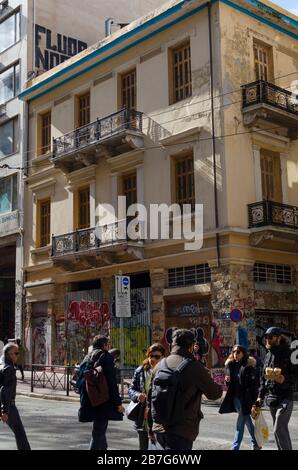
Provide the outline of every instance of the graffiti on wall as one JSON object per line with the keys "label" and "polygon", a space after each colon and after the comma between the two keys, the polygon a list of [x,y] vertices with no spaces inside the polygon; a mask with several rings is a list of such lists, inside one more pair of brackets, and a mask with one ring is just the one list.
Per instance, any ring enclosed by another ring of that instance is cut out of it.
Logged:
{"label": "graffiti on wall", "polygon": [[150,288],[137,288],[135,289],[131,289],[131,317],[122,319],[123,325],[123,336],[122,343],[120,340],[121,332],[120,323],[120,319],[115,316],[114,294],[111,295],[112,313],[110,333],[111,341],[111,347],[121,349],[121,345],[123,345],[123,363],[124,367],[135,367],[139,365],[144,361],[145,353],[151,342],[151,292]]}
{"label": "graffiti on wall", "polygon": [[33,355],[32,360],[34,364],[46,364],[47,356],[46,325],[47,321],[47,317],[38,317],[33,319],[32,330],[32,353]]}

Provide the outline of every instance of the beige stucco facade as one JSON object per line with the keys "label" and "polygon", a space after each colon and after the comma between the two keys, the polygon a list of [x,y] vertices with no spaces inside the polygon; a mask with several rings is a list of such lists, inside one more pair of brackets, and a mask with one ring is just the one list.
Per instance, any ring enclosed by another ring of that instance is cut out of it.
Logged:
{"label": "beige stucco facade", "polygon": [[[29,175],[26,181],[25,259],[27,316],[26,342],[34,341],[33,324],[39,313],[47,325],[43,340],[48,348],[47,361],[78,360],[67,355],[70,330],[63,330],[65,318],[73,319],[70,302],[85,300],[108,304],[110,313],[97,329],[109,332],[117,344],[116,332],[118,325],[113,315],[113,277],[120,272],[132,276],[136,297],[143,298],[141,309],[149,322],[127,323],[125,334],[130,338],[133,328],[150,326],[152,339],[167,342],[167,331],[172,327],[191,327],[199,330],[208,344],[207,363],[214,368],[221,367],[235,340],[256,348],[260,328],[271,322],[284,322],[284,327],[297,332],[298,305],[297,296],[298,239],[297,235],[298,173],[297,113],[271,106],[266,116],[260,102],[243,112],[241,87],[256,80],[253,53],[254,39],[269,45],[273,53],[274,83],[287,90],[297,77],[297,18],[290,15],[291,25],[241,0],[242,12],[221,2],[212,4],[210,14],[212,51],[210,47],[208,8],[199,0],[189,5],[180,0],[174,0],[152,15],[136,21],[119,32],[35,80],[23,96],[29,103]],[[116,204],[122,176],[135,171],[137,184],[137,201],[146,205],[175,202],[173,166],[176,156],[193,153],[195,202],[204,206],[204,241],[201,250],[185,251],[183,240],[166,240],[124,241],[112,246],[93,246],[81,253],[75,250],[65,251],[65,238],[55,239],[76,229],[76,194],[81,187],[89,187],[90,228],[99,222],[99,204]],[[119,86],[121,74],[136,69],[136,110],[142,113],[142,128],[133,133],[126,129],[119,142],[108,137],[89,151],[77,150],[70,157],[65,149],[57,159],[57,154],[38,155],[38,116],[51,109],[51,136],[57,139],[75,129],[76,97],[90,90],[90,122],[104,118],[120,110]],[[272,222],[249,225],[248,205],[262,201],[261,153],[264,149],[279,154],[281,165],[282,204],[287,204],[290,216],[296,218],[296,227],[282,219],[281,227]],[[171,105],[171,50],[186,41],[190,41],[192,85],[192,96]],[[61,242],[64,252],[57,255],[56,246],[37,247],[37,234],[39,230],[38,202],[50,198],[52,242]],[[290,267],[291,281],[258,282],[254,274],[255,263]],[[169,285],[169,269],[202,266],[201,281]],[[127,347],[132,354],[126,365],[135,366],[141,355],[128,340]],[[236,308],[241,310],[244,319],[237,323],[230,320],[229,313]],[[265,25],[261,20],[269,17],[271,25]],[[150,339],[142,332],[145,346]],[[259,22],[252,15],[259,14]],[[210,51],[213,57],[211,70]]]}

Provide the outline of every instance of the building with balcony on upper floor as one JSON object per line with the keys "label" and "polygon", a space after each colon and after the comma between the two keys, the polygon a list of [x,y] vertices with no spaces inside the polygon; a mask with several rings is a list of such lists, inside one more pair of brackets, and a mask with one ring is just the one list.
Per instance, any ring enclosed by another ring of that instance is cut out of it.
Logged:
{"label": "building with balcony on upper floor", "polygon": [[[222,381],[222,366],[235,341],[264,353],[261,333],[269,325],[281,326],[296,334],[298,326],[298,244],[298,176],[297,109],[298,18],[265,0],[254,2],[247,0],[217,2],[174,0],[126,27],[34,80],[21,96],[29,106],[30,171],[26,180],[25,274],[27,346],[33,350],[37,347],[32,327],[38,323],[47,331],[41,340],[45,363],[77,362],[96,331],[109,334],[114,347],[120,345],[120,324],[114,308],[114,276],[120,272],[131,277],[132,316],[123,320],[124,366],[133,367],[141,362],[144,350],[151,341],[162,341],[168,347],[173,327],[194,328],[199,342],[204,347],[207,363]],[[202,249],[185,250],[184,239],[154,237],[144,226],[140,216],[132,231],[127,231],[133,222],[128,213],[115,222],[108,208],[106,220],[102,222],[101,205],[117,208],[118,196],[123,196],[128,206],[138,203],[149,209],[153,204],[204,205]]]}
{"label": "building with balcony on upper floor", "polygon": [[[123,25],[148,12],[159,4],[159,0],[145,0],[133,1],[111,0],[107,3],[96,0],[88,0],[88,8],[82,8],[81,0],[0,0],[0,341],[7,337],[11,339],[24,334],[23,314],[24,310],[23,283],[23,238],[24,224],[23,207],[24,197],[23,178],[26,174],[26,168],[29,149],[27,148],[28,118],[27,104],[17,99],[18,95],[28,84],[32,78],[38,76],[77,54],[95,42],[116,31],[120,30]],[[44,116],[44,124],[51,127],[50,116]]]}

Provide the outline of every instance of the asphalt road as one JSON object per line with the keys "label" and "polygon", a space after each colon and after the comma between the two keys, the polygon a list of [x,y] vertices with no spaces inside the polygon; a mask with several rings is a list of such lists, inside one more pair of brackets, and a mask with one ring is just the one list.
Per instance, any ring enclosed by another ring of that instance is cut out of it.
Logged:
{"label": "asphalt road", "polygon": [[[88,449],[92,425],[78,423],[77,416],[78,403],[49,400],[17,396],[17,403],[32,449],[38,450],[81,450]],[[210,405],[203,405],[202,409],[205,419],[201,422],[200,435],[193,448],[201,450],[211,450],[215,449],[228,450],[233,439],[236,414],[218,415],[218,406]],[[118,450],[137,449],[138,445],[137,435],[132,426],[132,422],[124,418],[124,422],[110,422],[107,436],[110,449]],[[13,434],[7,426],[0,422],[0,450],[12,450],[16,448]],[[298,403],[296,403],[295,408],[290,424],[290,430],[294,449],[298,450]],[[276,449],[272,433],[271,420],[267,411],[265,417],[270,427],[271,431],[269,443],[263,448],[268,449]],[[250,449],[249,440],[246,431],[242,447],[242,449]]]}

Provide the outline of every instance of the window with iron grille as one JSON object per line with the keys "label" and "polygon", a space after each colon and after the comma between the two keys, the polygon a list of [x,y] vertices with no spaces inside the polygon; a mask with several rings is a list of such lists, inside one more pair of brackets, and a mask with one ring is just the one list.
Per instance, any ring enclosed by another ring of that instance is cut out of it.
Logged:
{"label": "window with iron grille", "polygon": [[174,268],[168,270],[168,285],[170,288],[179,287],[184,287],[192,285],[210,283],[211,281],[211,273],[210,268],[208,264],[202,264],[200,265],[195,265],[191,266]]}
{"label": "window with iron grille", "polygon": [[260,263],[255,263],[254,268],[254,282],[269,283],[286,284],[291,285],[293,281],[292,276],[292,271],[291,266],[285,265],[270,264]]}
{"label": "window with iron grille", "polygon": [[253,49],[254,47],[254,58],[255,72],[256,80],[263,80],[267,81],[270,80],[271,72],[271,48],[268,46],[260,44],[261,43],[254,42]]}
{"label": "window with iron grille", "polygon": [[50,200],[40,201],[40,245],[41,247],[46,246],[50,244],[50,225],[51,209],[51,205]]}
{"label": "window with iron grille", "polygon": [[41,116],[41,153],[44,154],[50,152],[51,146],[51,112],[47,112]]}
{"label": "window with iron grille", "polygon": [[135,110],[136,108],[136,71],[135,69],[131,71],[122,75],[121,76],[121,106],[122,108],[126,107],[126,108]]}
{"label": "window with iron grille", "polygon": [[90,227],[90,191],[89,186],[88,188],[82,189],[78,191],[78,227],[79,229],[88,228]]}
{"label": "window with iron grille", "polygon": [[181,158],[175,159],[175,172],[176,194],[176,200],[175,202],[181,206],[184,204],[191,204],[194,210],[195,200],[194,175],[193,155],[191,154]]}
{"label": "window with iron grille", "polygon": [[186,98],[190,97],[192,94],[192,88],[191,65],[191,61],[190,42],[176,48],[172,52],[173,74],[173,102],[177,102]]}
{"label": "window with iron grille", "polygon": [[127,175],[123,176],[123,194],[126,198],[126,202],[127,208],[131,205],[137,203],[137,179],[135,171],[134,173]]}
{"label": "window with iron grille", "polygon": [[79,97],[78,98],[78,107],[79,105],[78,114],[78,123],[79,127],[81,127],[90,123],[90,92],[87,93]]}

